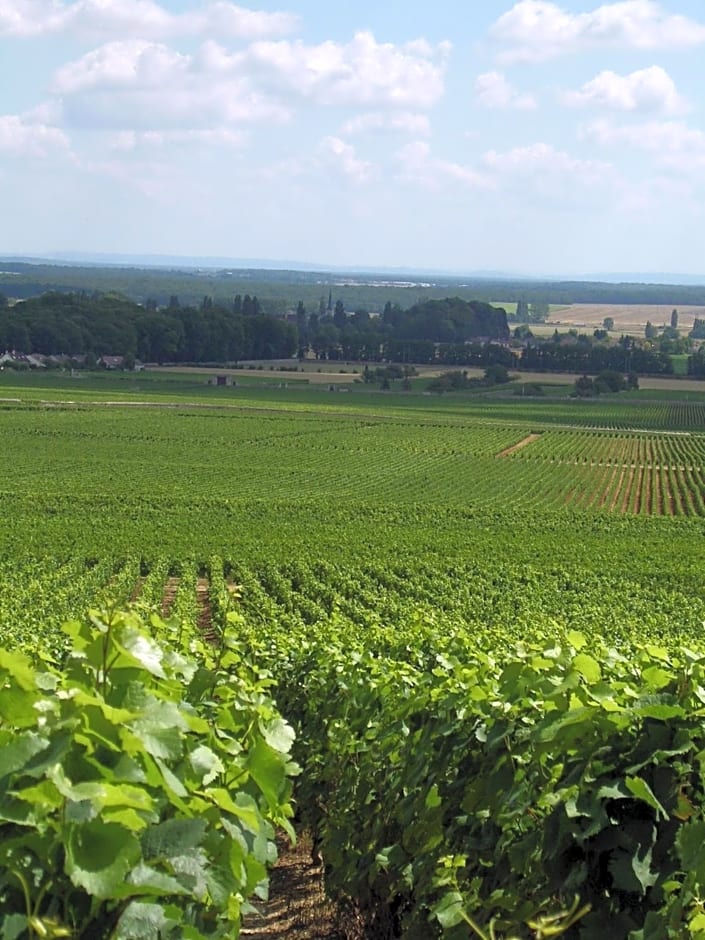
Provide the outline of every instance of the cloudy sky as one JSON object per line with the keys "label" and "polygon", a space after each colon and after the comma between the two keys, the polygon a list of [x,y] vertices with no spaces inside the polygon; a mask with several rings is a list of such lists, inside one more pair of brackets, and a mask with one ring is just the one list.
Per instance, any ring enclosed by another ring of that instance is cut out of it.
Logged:
{"label": "cloudy sky", "polygon": [[554,274],[617,271],[704,273],[705,264],[705,5],[702,0],[517,0],[260,0],[246,7],[225,0],[0,0],[0,254],[70,251],[257,258],[341,265]]}

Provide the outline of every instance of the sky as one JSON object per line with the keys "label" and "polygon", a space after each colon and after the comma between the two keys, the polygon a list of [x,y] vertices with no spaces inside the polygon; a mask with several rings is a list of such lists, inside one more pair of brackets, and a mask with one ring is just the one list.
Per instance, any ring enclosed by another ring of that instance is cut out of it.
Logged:
{"label": "sky", "polygon": [[705,274],[705,5],[702,0],[561,0],[261,0],[248,7],[222,0],[0,0],[0,255],[45,255],[58,252],[227,257],[341,266],[548,275],[588,275],[604,271]]}

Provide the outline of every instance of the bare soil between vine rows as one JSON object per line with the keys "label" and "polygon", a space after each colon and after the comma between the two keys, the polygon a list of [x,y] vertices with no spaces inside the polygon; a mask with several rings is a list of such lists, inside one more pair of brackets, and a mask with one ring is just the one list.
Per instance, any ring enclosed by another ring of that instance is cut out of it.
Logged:
{"label": "bare soil between vine rows", "polygon": [[258,904],[258,913],[246,916],[240,936],[249,940],[328,940],[346,940],[353,935],[341,922],[336,907],[325,896],[323,865],[311,861],[311,839],[304,834],[293,848],[286,842],[279,843],[279,859],[270,876],[270,900]]}
{"label": "bare soil between vine rows", "polygon": [[532,433],[517,443],[500,452],[497,456],[499,458],[503,458],[511,455],[519,450],[540,439],[541,435],[536,433]]}

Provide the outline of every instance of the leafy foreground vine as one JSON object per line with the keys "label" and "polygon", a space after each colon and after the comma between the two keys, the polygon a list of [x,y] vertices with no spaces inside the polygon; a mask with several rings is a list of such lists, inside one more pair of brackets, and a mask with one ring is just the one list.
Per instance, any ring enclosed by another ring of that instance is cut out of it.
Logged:
{"label": "leafy foreground vine", "polygon": [[334,614],[327,625],[267,632],[249,628],[250,655],[279,676],[277,701],[297,729],[296,754],[304,769],[296,791],[302,822],[313,830],[326,866],[326,885],[333,896],[352,904],[364,915],[369,937],[420,940],[441,936],[449,940],[539,940],[561,936],[575,940],[705,940],[705,723],[705,654],[624,639],[619,650],[580,633],[546,628],[524,642],[503,641],[499,629],[484,635],[450,623],[417,621],[392,632],[378,625],[359,632]]}
{"label": "leafy foreground vine", "polygon": [[268,694],[270,680],[258,676],[245,665],[228,633],[212,651],[194,636],[185,636],[154,616],[149,624],[136,612],[91,612],[89,620],[66,625],[72,648],[63,666],[0,649],[0,937],[4,940],[71,937],[75,940],[153,940],[237,937],[251,897],[267,897],[267,869],[275,860],[274,828],[282,827],[291,837],[291,776],[297,770],[288,757],[294,734],[275,709]]}

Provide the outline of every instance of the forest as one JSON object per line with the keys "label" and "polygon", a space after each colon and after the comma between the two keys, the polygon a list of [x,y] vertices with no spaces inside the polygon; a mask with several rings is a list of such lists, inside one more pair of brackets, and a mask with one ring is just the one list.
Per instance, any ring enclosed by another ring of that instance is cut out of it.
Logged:
{"label": "forest", "polygon": [[287,319],[263,314],[258,297],[236,295],[226,307],[205,296],[199,306],[183,306],[175,295],[161,308],[153,300],[143,306],[116,294],[63,293],[55,291],[11,305],[5,303],[0,309],[0,348],[52,355],[100,357],[107,354],[157,362],[221,362],[254,359],[286,358],[312,350],[317,358],[386,359],[434,358],[436,344],[461,345],[471,340],[506,341],[510,335],[505,311],[480,302],[466,302],[456,298],[415,305],[405,311],[389,302],[380,317],[361,310],[349,315],[340,300],[321,313],[309,313],[301,301]]}
{"label": "forest", "polygon": [[185,262],[177,266],[80,265],[36,260],[0,259],[0,293],[16,299],[25,299],[50,291],[78,292],[83,291],[118,292],[142,304],[152,299],[160,306],[167,305],[172,295],[177,295],[185,306],[198,305],[205,294],[218,303],[229,303],[236,293],[256,295],[262,299],[263,313],[282,314],[300,299],[310,311],[318,310],[322,300],[325,307],[330,289],[351,310],[363,308],[380,313],[388,300],[405,307],[431,299],[458,296],[465,300],[478,299],[493,302],[566,305],[576,303],[705,305],[705,285],[687,285],[546,280],[495,276],[490,277],[401,272],[383,274],[376,272],[272,270],[231,267],[188,267]]}
{"label": "forest", "polygon": [[[511,331],[505,309],[484,302],[453,297],[428,300],[404,308],[388,299],[379,315],[362,308],[350,312],[331,289],[312,311],[302,301],[279,317],[265,312],[266,305],[255,295],[237,293],[228,303],[218,302],[206,294],[198,305],[183,304],[175,294],[162,307],[153,299],[141,305],[117,293],[51,291],[13,304],[0,296],[0,349],[73,360],[73,366],[92,368],[102,356],[124,357],[123,368],[133,368],[135,362],[194,364],[225,364],[251,360],[300,359],[408,363],[449,367],[464,366],[482,368],[497,366],[521,371],[598,373],[607,370],[644,375],[673,375],[675,353],[690,353],[683,371],[696,377],[705,374],[705,353],[685,341],[677,344],[678,331],[672,328],[656,338],[612,337],[604,330],[534,335],[525,324]],[[537,311],[541,305],[522,302],[519,306]]]}

